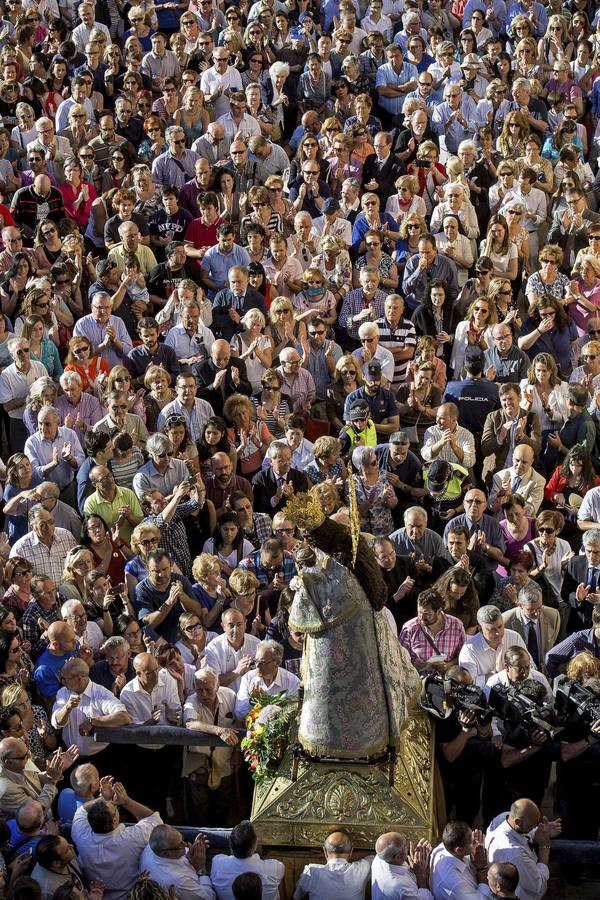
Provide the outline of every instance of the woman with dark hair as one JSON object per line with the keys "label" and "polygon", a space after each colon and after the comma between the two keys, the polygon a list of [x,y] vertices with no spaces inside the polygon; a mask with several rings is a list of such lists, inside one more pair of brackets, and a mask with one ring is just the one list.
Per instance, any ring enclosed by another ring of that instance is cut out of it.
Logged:
{"label": "woman with dark hair", "polygon": [[568,386],[568,405],[569,413],[558,433],[554,432],[548,436],[548,442],[550,446],[555,447],[560,454],[566,454],[569,449],[577,444],[582,446],[591,454],[595,454],[596,444],[596,424],[588,410],[590,399],[587,389],[584,385],[573,383]]}
{"label": "woman with dark hair", "polygon": [[529,316],[523,324],[517,345],[532,359],[539,353],[547,353],[556,360],[560,372],[565,378],[571,372],[571,346],[577,338],[577,328],[570,320],[567,313],[559,300],[552,296],[543,296],[535,301]]}
{"label": "woman with dark hair", "polygon": [[253,551],[253,545],[244,538],[243,531],[237,513],[230,511],[224,511],[218,517],[216,527],[212,537],[207,540],[202,548],[202,552],[218,557],[223,575],[228,577],[241,561]]}
{"label": "woman with dark hair", "polygon": [[282,393],[283,378],[276,368],[265,369],[261,379],[262,390],[252,395],[251,399],[256,411],[257,418],[266,424],[269,431],[274,439],[283,439],[285,435],[285,427],[286,421],[292,410],[292,401],[286,394]]}
{"label": "woman with dark hair", "polygon": [[4,572],[4,584],[9,584],[2,597],[2,602],[6,608],[14,613],[16,619],[20,620],[25,609],[32,598],[31,583],[33,572],[31,564],[23,558],[18,556],[13,556],[6,561]]}
{"label": "woman with dark hair", "polygon": [[231,173],[227,169],[220,168],[215,175],[215,190],[218,203],[218,212],[220,217],[226,217],[228,221],[237,228],[243,215],[247,209],[242,203],[243,198],[240,192],[235,189],[235,181]]}
{"label": "woman with dark hair", "polygon": [[21,305],[26,293],[26,284],[33,274],[32,265],[28,255],[22,251],[18,251],[12,258],[9,268],[0,278],[0,308],[4,314],[12,318]]}
{"label": "woman with dark hair", "polygon": [[558,465],[550,477],[544,489],[545,500],[555,508],[566,509],[570,514],[577,511],[572,501],[573,495],[577,498],[583,498],[590,489],[600,485],[600,479],[594,471],[590,454],[586,448],[579,444],[575,444],[568,451],[562,463]]}
{"label": "woman with dark hair", "polygon": [[574,552],[569,543],[558,536],[563,530],[565,523],[564,517],[560,512],[549,510],[544,510],[536,517],[536,525],[539,536],[526,544],[524,549],[533,555],[534,567],[528,575],[533,579],[548,587],[548,595],[546,599],[546,604],[555,608],[559,607],[565,570],[570,559],[574,556]]}
{"label": "woman with dark hair", "polygon": [[58,260],[62,252],[62,240],[56,223],[49,219],[45,218],[37,222],[34,233],[34,247],[38,254],[42,252],[47,262],[48,270]]}
{"label": "woman with dark hair", "polygon": [[127,560],[133,558],[134,554],[130,549],[117,535],[116,541],[104,520],[99,514],[95,513],[85,517],[82,527],[82,544],[90,550],[94,558],[95,568],[103,572],[109,576],[113,584],[123,583],[125,579],[124,567]]}
{"label": "woman with dark hair", "polygon": [[139,653],[144,653],[147,649],[143,639],[142,627],[135,616],[127,614],[122,614],[116,619],[115,626],[115,634],[125,638],[130,646],[130,656],[132,658]]}
{"label": "woman with dark hair", "polygon": [[[25,453],[15,453],[9,457],[6,467],[6,483],[3,495],[3,500],[5,504],[13,498],[24,493],[30,492],[44,480],[40,472],[34,472],[31,462]],[[27,516],[24,509],[22,514],[7,515],[7,528],[9,541],[11,545],[28,532]]]}
{"label": "woman with dark hair", "polygon": [[183,460],[186,464],[190,473],[193,474],[200,472],[199,458],[197,445],[190,438],[186,420],[184,416],[176,413],[171,413],[165,420],[163,428],[163,432],[169,439],[173,447],[173,458]]}
{"label": "woman with dark hair", "polygon": [[26,667],[19,638],[16,633],[11,634],[6,631],[0,631],[0,689],[8,685],[17,683],[24,687],[29,683],[31,670]]}
{"label": "woman with dark hair", "polygon": [[[506,548],[504,555],[510,560],[518,554],[529,541],[537,535],[534,516],[527,516],[525,499],[520,495],[515,493],[502,498],[500,505],[503,516],[499,524],[505,538]],[[498,572],[500,576],[506,575],[508,567],[498,566]]]}
{"label": "woman with dark hair", "polygon": [[518,277],[518,252],[516,246],[510,239],[507,220],[503,215],[494,215],[489,218],[487,227],[486,238],[480,242],[480,255],[490,258],[494,266],[493,275],[513,281]]}
{"label": "woman with dark hair", "polygon": [[297,151],[294,158],[291,163],[289,174],[288,185],[291,189],[295,181],[302,182],[302,167],[305,162],[310,160],[318,163],[320,170],[319,180],[326,180],[327,175],[329,168],[329,163],[323,157],[320,145],[315,135],[311,133],[305,133],[299,143]]}
{"label": "woman with dark hair", "polygon": [[263,265],[259,262],[252,261],[247,267],[249,283],[251,287],[265,298],[265,304],[267,311],[270,309],[271,300],[270,293],[270,284],[267,278]]}
{"label": "woman with dark hair", "polygon": [[498,607],[502,613],[515,607],[519,590],[532,580],[528,575],[534,566],[534,560],[532,554],[526,550],[521,550],[513,556],[508,565],[508,576],[498,580],[496,587],[488,603]]}
{"label": "woman with dark hair", "polygon": [[437,345],[436,356],[442,357],[447,366],[449,362],[454,333],[457,323],[453,305],[446,296],[446,288],[444,282],[435,279],[430,282],[426,299],[415,310],[412,317],[413,324],[418,335],[434,336]]}
{"label": "woman with dark hair", "polygon": [[226,452],[232,459],[234,466],[237,460],[235,449],[227,437],[227,433],[228,427],[226,422],[221,416],[211,416],[206,422],[203,428],[202,433],[198,442],[198,452],[201,471],[205,474],[211,471],[210,462],[213,455],[218,452]]}
{"label": "woman with dark hair", "polygon": [[441,575],[433,585],[432,589],[438,592],[444,599],[443,611],[461,620],[467,634],[476,634],[478,629],[477,618],[477,611],[479,607],[479,598],[471,574],[460,566],[454,566]]}
{"label": "woman with dark hair", "polygon": [[498,55],[492,67],[492,77],[497,79],[510,88],[512,85],[513,80],[512,59],[510,55],[505,51],[501,51]]}

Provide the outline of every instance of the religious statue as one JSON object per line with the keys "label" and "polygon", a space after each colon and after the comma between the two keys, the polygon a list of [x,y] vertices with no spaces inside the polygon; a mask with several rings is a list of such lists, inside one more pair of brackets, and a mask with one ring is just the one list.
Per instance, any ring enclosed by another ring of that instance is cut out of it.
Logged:
{"label": "religious statue", "polygon": [[364,538],[351,535],[351,529],[325,518],[316,498],[306,494],[297,494],[286,504],[285,515],[300,528],[305,542],[295,554],[299,573],[292,583],[294,598],[290,614],[290,627],[306,635],[301,673],[304,689],[298,736],[301,746],[310,756],[342,759],[373,759],[398,746],[409,707],[420,691],[420,679],[390,626],[384,607],[386,588],[374,557]]}

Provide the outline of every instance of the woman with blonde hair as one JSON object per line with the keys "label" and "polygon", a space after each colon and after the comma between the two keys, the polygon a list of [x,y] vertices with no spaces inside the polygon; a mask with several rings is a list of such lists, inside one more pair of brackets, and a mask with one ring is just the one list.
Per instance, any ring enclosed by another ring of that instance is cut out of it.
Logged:
{"label": "woman with blonde hair", "polygon": [[41,314],[28,315],[23,324],[21,336],[29,341],[30,347],[30,360],[42,362],[49,375],[57,382],[63,373],[63,368],[57,347],[53,340],[44,336],[45,323]]}
{"label": "woman with blonde hair", "polygon": [[338,238],[332,235],[325,235],[320,242],[320,248],[321,252],[312,258],[311,267],[319,269],[325,277],[327,286],[333,295],[337,306],[342,303],[343,299],[351,288],[352,266],[349,254]]}
{"label": "woman with blonde hair", "polygon": [[233,394],[226,399],[223,409],[223,416],[228,424],[227,437],[230,442],[236,448],[239,470],[240,474],[249,480],[260,470],[266,452],[272,440],[269,430],[264,421],[256,421],[254,407],[251,400],[246,396],[239,394]]}
{"label": "woman with blonde hair", "polygon": [[400,273],[402,272],[408,260],[412,256],[418,252],[418,244],[421,236],[429,233],[429,229],[424,218],[412,212],[401,220],[399,231],[400,239],[397,243],[393,254]]}
{"label": "woman with blonde hair", "polygon": [[72,337],[69,341],[64,371],[76,371],[82,379],[82,386],[84,390],[101,396],[101,385],[108,376],[110,371],[109,367],[105,359],[98,355],[93,355],[91,342],[87,337],[81,335]]}
{"label": "woman with blonde hair", "polygon": [[518,307],[515,300],[516,292],[510,281],[506,278],[495,277],[490,282],[487,292],[488,299],[495,305],[498,322],[507,325],[512,325],[514,332],[517,333],[520,331],[522,324]]}
{"label": "woman with blonde hair", "polygon": [[271,208],[271,196],[266,187],[255,185],[248,189],[246,206],[253,211],[241,218],[240,229],[240,241],[244,246],[247,242],[246,235],[247,228],[252,223],[261,225],[269,237],[275,233],[282,233],[283,224],[281,216]]}
{"label": "woman with blonde hair", "polygon": [[540,266],[539,270],[533,273],[526,281],[525,292],[529,305],[530,314],[536,304],[543,302],[545,298],[554,299],[562,303],[567,295],[570,283],[568,276],[559,271],[564,259],[564,252],[558,244],[546,244],[541,249],[538,257]]}
{"label": "woman with blonde hair", "polygon": [[146,420],[146,412],[144,404],[144,396],[145,392],[142,387],[136,392],[132,390],[132,378],[130,373],[126,367],[122,365],[115,365],[110,371],[106,383],[104,391],[104,403],[106,406],[106,400],[112,391],[124,392],[127,396],[128,407],[128,411],[137,415],[145,422]]}
{"label": "woman with blonde hair", "polygon": [[497,148],[502,155],[504,159],[516,159],[525,155],[526,149],[526,141],[530,131],[528,122],[520,111],[511,111],[507,113],[501,133],[497,140]]}
{"label": "woman with blonde hair", "polygon": [[552,71],[556,63],[565,61],[569,63],[574,53],[574,46],[570,38],[567,20],[561,15],[549,15],[546,32],[538,43],[538,60],[545,72]]}
{"label": "woman with blonde hair", "polygon": [[576,654],[568,663],[566,671],[567,678],[585,686],[587,680],[600,678],[600,660],[589,651],[583,651]]}
{"label": "woman with blonde hair", "polygon": [[279,356],[282,350],[289,347],[296,348],[298,344],[304,344],[307,339],[307,331],[305,321],[294,319],[293,303],[288,297],[279,296],[272,301],[269,312],[270,321],[265,330],[265,335],[270,338],[273,345],[273,366],[279,365]]}
{"label": "woman with blonde hair", "polygon": [[99,133],[98,129],[94,124],[90,122],[88,112],[83,104],[76,103],[69,109],[68,116],[68,127],[61,132],[61,136],[65,137],[69,140],[74,155],[77,155],[82,146],[87,145]]}
{"label": "woman with blonde hair", "polygon": [[59,592],[65,599],[74,599],[85,603],[86,597],[86,586],[85,582],[87,574],[95,568],[93,556],[88,549],[78,546],[68,552],[65,560],[61,582],[59,586]]}
{"label": "woman with blonde hair", "polygon": [[433,366],[432,385],[438,388],[443,392],[447,383],[447,368],[445,363],[441,357],[437,355],[438,344],[435,337],[431,335],[425,334],[418,337],[416,345],[414,358],[409,361],[407,371],[406,383],[410,384],[414,382],[415,374],[421,365],[425,364]]}
{"label": "woman with blonde hair", "polygon": [[292,399],[282,393],[283,377],[275,368],[269,368],[264,373],[261,380],[261,390],[252,395],[251,399],[255,410],[257,420],[265,423],[271,436],[276,439],[283,439],[285,435],[285,428],[287,419],[291,413],[292,407]]}
{"label": "woman with blonde hair", "polygon": [[385,210],[385,214],[388,214],[398,221],[409,215],[414,214],[424,218],[426,215],[426,206],[425,202],[418,192],[419,188],[418,179],[413,175],[402,175],[395,182],[397,193],[389,197],[386,203]]}
{"label": "woman with blonde hair", "polygon": [[136,37],[144,52],[148,52],[152,50],[151,42],[151,38],[154,31],[152,27],[152,21],[150,16],[142,6],[132,6],[127,13],[127,18],[130,24],[130,29],[123,34],[123,45],[127,51],[127,41],[132,37]]}
{"label": "woman with blonde hair", "polygon": [[[180,615],[178,622],[180,637],[175,646],[179,652],[184,663],[199,668],[201,667],[205,656],[205,649],[208,642],[208,634],[204,625],[199,616],[194,612],[185,612]],[[211,632],[211,637],[216,636]]]}
{"label": "woman with blonde hair", "polygon": [[590,254],[578,255],[578,257],[572,272],[572,279],[569,286],[566,297],[570,305],[569,313],[581,336],[587,334],[589,319],[596,318],[600,315],[600,259]]}
{"label": "woman with blonde hair", "polygon": [[293,222],[295,214],[295,210],[291,201],[284,197],[284,179],[279,175],[269,175],[264,184],[269,193],[269,201],[272,210],[280,216],[284,226],[284,236],[288,237],[293,232]]}
{"label": "woman with blonde hair", "polygon": [[55,406],[56,400],[58,393],[58,386],[50,376],[41,376],[32,383],[29,389],[25,403],[25,410],[23,416],[23,422],[29,435],[33,435],[37,431],[38,425],[38,415],[43,406]]}
{"label": "woman with blonde hair", "polygon": [[235,567],[229,578],[229,584],[233,597],[230,608],[239,610],[247,621],[246,631],[250,627],[249,633],[257,637],[264,636],[264,632],[271,621],[271,616],[268,604],[265,599],[256,596],[261,585],[253,573],[245,569]]}
{"label": "woman with blonde hair", "polygon": [[543,66],[538,60],[538,46],[533,36],[523,38],[517,42],[514,57],[516,61],[515,77],[523,77],[529,79],[535,78],[544,80],[544,70]]}
{"label": "woman with blonde hair", "polygon": [[437,191],[447,180],[447,173],[445,168],[439,161],[439,148],[434,142],[429,140],[421,143],[418,148],[415,161],[410,163],[407,168],[408,174],[417,177],[417,194],[424,199],[427,214],[430,215],[438,201]]}
{"label": "woman with blonde hair", "polygon": [[321,129],[320,147],[324,159],[330,159],[334,154],[333,146],[338,135],[343,134],[343,128],[342,123],[336,116],[330,116],[324,119]]}
{"label": "woman with blonde hair", "polygon": [[327,287],[327,279],[321,270],[310,265],[303,273],[300,279],[303,289],[295,297],[293,303],[296,310],[295,319],[308,320],[309,326],[312,319],[318,317],[328,326],[332,326],[337,320],[335,297]]}
{"label": "woman with blonde hair", "polygon": [[454,374],[454,378],[461,378],[467,346],[479,346],[481,350],[485,350],[492,346],[492,330],[497,321],[496,306],[485,296],[481,296],[472,301],[463,320],[457,326],[455,333],[450,362],[450,366]]}
{"label": "woman with blonde hair", "polygon": [[331,436],[321,436],[314,442],[312,450],[313,461],[308,464],[304,471],[313,483],[317,484],[327,480],[332,482],[340,491],[347,478],[347,470],[341,455],[342,444],[338,438]]}
{"label": "woman with blonde hair", "polygon": [[345,424],[343,414],[346,398],[364,383],[364,379],[360,362],[352,354],[346,354],[340,358],[336,364],[333,376],[327,390],[326,408],[328,420],[332,423],[336,431],[341,430]]}
{"label": "woman with blonde hair", "polygon": [[[159,548],[161,537],[159,527],[149,521],[143,521],[134,528],[131,536],[130,545],[131,549],[135,555],[125,564],[125,574],[128,596],[133,601],[137,584],[148,576],[147,561],[148,553]],[[175,563],[174,570],[180,571]]]}
{"label": "woman with blonde hair", "polygon": [[3,687],[0,693],[0,704],[4,707],[14,707],[18,710],[27,739],[27,744],[30,755],[36,765],[44,771],[47,756],[56,750],[58,743],[57,737],[46,712],[42,706],[32,704],[28,691],[20,683],[13,683]]}
{"label": "woman with blonde hair", "polygon": [[260,390],[261,379],[266,369],[271,367],[273,359],[273,348],[271,340],[264,332],[266,325],[266,321],[262,312],[257,308],[247,311],[240,321],[244,327],[243,331],[235,335],[231,340],[231,344],[234,355],[245,361],[248,379],[254,391]]}
{"label": "woman with blonde hair", "polygon": [[342,185],[346,178],[362,179],[362,162],[357,158],[353,156],[354,142],[352,136],[340,132],[336,134],[327,158],[329,159],[329,168],[326,180],[330,188],[332,196],[339,200],[341,196]]}
{"label": "woman with blonde hair", "polygon": [[207,629],[219,619],[226,605],[232,597],[225,580],[221,574],[221,564],[218,556],[206,553],[201,553],[195,558],[192,568],[192,574],[195,581],[193,588],[194,597],[204,609],[204,615],[203,624]]}
{"label": "woman with blonde hair", "polygon": [[328,481],[324,481],[311,487],[309,493],[317,499],[325,516],[328,517],[332,515],[342,508],[343,504],[338,490],[334,484]]}

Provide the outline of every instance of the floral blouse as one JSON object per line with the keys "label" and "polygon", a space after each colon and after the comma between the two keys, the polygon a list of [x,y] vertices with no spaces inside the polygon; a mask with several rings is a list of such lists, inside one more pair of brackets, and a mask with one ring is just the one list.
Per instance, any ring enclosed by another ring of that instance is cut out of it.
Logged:
{"label": "floral blouse", "polygon": [[[394,529],[393,519],[391,511],[383,498],[383,492],[388,482],[384,472],[380,472],[378,480],[374,485],[367,485],[356,473],[352,476],[355,486],[358,505],[375,497],[374,503],[362,519],[362,526],[363,530],[376,536],[389,536]],[[346,495],[348,498],[348,488],[346,488]]]}

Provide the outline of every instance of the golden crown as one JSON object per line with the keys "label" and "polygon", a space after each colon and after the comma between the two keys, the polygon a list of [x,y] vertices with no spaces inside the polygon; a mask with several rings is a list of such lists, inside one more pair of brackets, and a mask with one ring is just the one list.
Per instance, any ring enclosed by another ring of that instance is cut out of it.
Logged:
{"label": "golden crown", "polygon": [[325,519],[325,515],[317,498],[307,493],[297,493],[289,500],[283,510],[286,517],[297,527],[303,530],[309,530],[317,527],[323,523]]}

